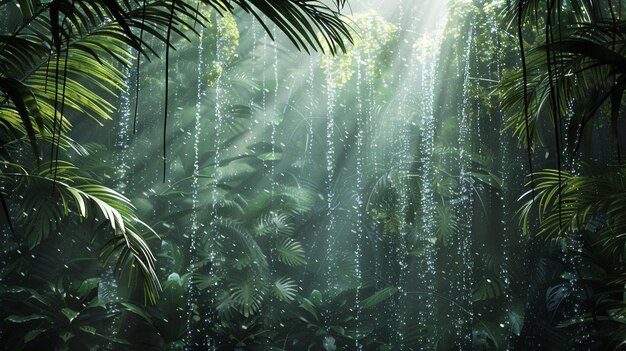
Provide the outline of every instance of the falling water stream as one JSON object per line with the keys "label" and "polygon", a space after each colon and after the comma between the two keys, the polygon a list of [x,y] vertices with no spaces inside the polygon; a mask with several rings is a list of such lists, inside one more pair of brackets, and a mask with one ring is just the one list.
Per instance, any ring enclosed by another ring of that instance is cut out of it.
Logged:
{"label": "falling water stream", "polygon": [[[198,218],[199,204],[198,191],[199,193],[199,180],[200,162],[199,158],[200,146],[200,138],[202,131],[201,119],[202,111],[202,103],[203,99],[206,95],[204,84],[202,80],[202,73],[206,68],[203,55],[204,51],[203,38],[205,28],[201,28],[198,43],[198,58],[197,72],[198,76],[197,83],[197,101],[195,107],[193,141],[193,169],[191,189],[192,195],[192,206],[191,227],[189,251],[192,271],[194,269],[197,260],[196,253],[200,243],[201,238],[200,234],[205,232],[200,229],[204,227],[199,222]],[[190,326],[194,321],[194,307],[193,302],[199,298],[197,292],[190,283],[188,289],[189,299],[190,303],[188,307],[187,315],[187,322]],[[190,345],[193,334],[193,329],[189,328],[186,343]]]}
{"label": "falling water stream", "polygon": [[[126,86],[120,97],[120,117],[116,129],[116,134],[114,160],[116,165],[114,174],[115,190],[124,194],[127,189],[128,175],[129,171],[134,163],[133,153],[129,152],[131,144],[132,121],[131,116],[132,97],[134,77],[132,67],[124,67],[124,75],[129,78],[125,81]],[[121,301],[118,279],[115,274],[113,266],[108,266],[100,280],[99,298],[104,302],[113,306]],[[117,337],[121,323],[120,317],[116,317],[110,327],[112,336]],[[108,350],[114,350],[114,345],[111,341],[107,346]],[[119,310],[113,308],[113,313],[119,313]]]}
{"label": "falling water stream", "polygon": [[[363,145],[364,139],[364,110],[362,94],[362,69],[363,62],[361,58],[357,56],[357,75],[356,79],[357,105],[357,115],[356,126],[357,130],[356,145],[356,182],[355,187],[356,193],[355,204],[353,207],[356,211],[356,218],[351,233],[354,238],[355,244],[355,277],[357,281],[361,281],[363,276],[362,271],[362,247],[365,243],[363,234],[364,228],[363,221],[364,199],[364,184],[363,175],[364,159],[363,154],[364,150]],[[358,302],[355,307],[356,311],[357,328],[361,329],[361,307]],[[360,351],[364,349],[359,339],[363,336],[359,333],[355,342],[356,349]],[[361,299],[360,290],[357,286],[356,297],[357,302]]]}
{"label": "falling water stream", "polygon": [[[228,105],[228,97],[224,94],[227,88],[227,84],[224,80],[224,71],[226,70],[223,51],[224,45],[221,39],[220,32],[221,28],[220,23],[223,19],[218,19],[216,24],[218,35],[215,48],[216,56],[216,66],[218,71],[218,75],[215,84],[215,107],[214,150],[214,161],[215,169],[212,177],[214,180],[212,188],[212,216],[211,227],[212,239],[210,239],[210,255],[212,258],[216,255],[215,251],[216,244],[225,239],[225,234],[219,229],[218,225],[219,217],[217,209],[221,201],[221,196],[218,183],[222,175],[222,170],[220,166],[220,162],[222,157],[222,144],[224,141],[222,134],[224,130],[225,109]],[[206,332],[205,345],[210,350],[216,349],[216,346],[211,338],[210,334]],[[205,318],[205,325],[212,326],[214,317],[210,312]],[[209,274],[217,274],[218,270],[212,266]],[[214,306],[214,297],[206,304]]]}
{"label": "falling water stream", "polygon": [[326,96],[327,100],[326,107],[326,131],[325,135],[326,139],[325,167],[326,171],[325,182],[325,195],[327,211],[326,238],[325,248],[326,252],[325,256],[326,260],[327,283],[330,289],[337,286],[331,273],[332,271],[333,250],[338,236],[336,230],[336,214],[335,209],[337,200],[335,192],[336,186],[335,161],[335,127],[336,91],[335,82],[331,76],[331,72],[327,71],[326,88]]}
{"label": "falling water stream", "polygon": [[[421,98],[418,104],[420,113],[419,124],[421,137],[420,156],[421,171],[419,175],[422,186],[420,201],[421,213],[420,234],[424,241],[433,240],[435,228],[435,214],[437,210],[435,199],[435,186],[433,178],[434,174],[435,130],[434,100],[436,80],[436,75],[439,59],[439,47],[443,30],[443,26],[437,30],[421,38],[417,60],[418,64],[417,68],[420,72],[420,83],[419,90]],[[427,245],[423,265],[424,269],[419,274],[421,280],[425,282],[424,286],[425,290],[431,293],[435,290],[435,277],[436,272],[434,251],[432,247]],[[435,302],[432,295],[420,299],[427,305],[427,312],[420,316],[419,320],[422,324],[437,318],[434,308]],[[432,337],[427,340],[426,345],[433,345],[434,341]]]}

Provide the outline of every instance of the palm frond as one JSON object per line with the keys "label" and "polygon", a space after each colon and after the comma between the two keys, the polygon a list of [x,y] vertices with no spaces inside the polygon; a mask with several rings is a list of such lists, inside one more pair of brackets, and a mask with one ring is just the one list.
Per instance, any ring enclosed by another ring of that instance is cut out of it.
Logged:
{"label": "palm frond", "polygon": [[[519,211],[524,233],[528,234],[530,230],[529,223],[535,218],[539,218],[539,225],[536,234],[548,237],[553,236],[564,236],[585,231],[592,231],[598,240],[599,249],[615,254],[621,257],[626,238],[622,233],[626,232],[626,180],[624,166],[601,166],[596,165],[583,167],[581,176],[549,169],[541,172],[536,172],[536,191],[534,199],[529,191],[522,197],[528,200]],[[560,204],[561,214],[556,210]],[[561,180],[561,185],[559,188],[559,175]]]}
{"label": "palm frond", "polygon": [[[254,263],[254,267],[258,274],[267,272],[268,263],[265,255],[259,245],[254,239],[251,233],[238,221],[228,218],[217,218],[215,224],[224,240],[217,243],[226,250],[223,252],[233,259],[245,259],[249,262]],[[210,237],[206,240],[212,240]]]}
{"label": "palm frond", "polygon": [[[544,118],[552,116],[551,112],[554,107],[562,120],[567,123],[564,128],[569,139],[576,141],[571,143],[568,153],[574,155],[585,141],[590,142],[591,133],[589,132],[598,121],[604,106],[612,105],[610,122],[615,135],[621,108],[621,100],[626,88],[626,59],[623,49],[625,22],[598,18],[591,22],[576,23],[561,29],[558,40],[552,40],[537,46],[527,54],[524,68],[513,72],[504,77],[497,92],[502,96],[501,105],[509,119],[506,128],[512,131],[521,143],[527,144],[535,139],[541,144],[541,136],[537,132],[545,124],[555,124]],[[548,56],[559,57],[555,62],[549,62]],[[528,116],[522,107],[525,102],[528,108]],[[525,137],[528,131],[530,139]],[[571,116],[568,120],[563,116]],[[553,96],[556,91],[560,93]]]}
{"label": "palm frond", "polygon": [[242,314],[246,317],[253,315],[259,311],[264,299],[265,291],[262,284],[258,284],[256,280],[244,276],[237,279],[229,285],[229,297],[237,307]]}
{"label": "palm frond", "polygon": [[284,213],[280,213],[272,211],[268,212],[270,213],[265,214],[258,219],[258,222],[255,228],[255,232],[258,236],[262,236],[270,234],[285,236],[292,236],[294,232],[294,227],[290,216]]}
{"label": "palm frond", "polygon": [[273,292],[276,298],[282,301],[286,302],[290,302],[294,300],[296,295],[298,286],[296,282],[292,279],[288,277],[282,277],[274,282],[273,287]]}
{"label": "palm frond", "polygon": [[[125,266],[129,271],[129,277],[133,277],[140,272],[147,300],[155,303],[160,287],[155,271],[155,259],[144,238],[145,232],[156,235],[154,231],[135,216],[133,206],[125,196],[111,189],[94,183],[90,180],[76,174],[77,169],[70,162],[60,162],[58,166],[50,167],[45,163],[33,173],[21,172],[3,172],[1,176],[12,180],[16,186],[10,194],[13,201],[19,201],[22,215],[21,220],[26,222],[24,232],[31,247],[39,245],[58,224],[59,220],[72,214],[76,215],[79,219],[103,217],[105,219],[95,234],[101,234],[111,230],[116,235],[101,249],[101,255],[107,262],[115,257],[117,270],[121,272]],[[15,199],[17,193],[22,194],[20,200]],[[51,184],[55,185],[53,194]]]}
{"label": "palm frond", "polygon": [[472,298],[476,301],[487,300],[494,299],[499,297],[503,294],[504,290],[504,284],[498,277],[490,277],[481,279],[476,282],[472,292]]}
{"label": "palm frond", "polygon": [[459,229],[459,225],[457,217],[453,209],[448,206],[444,205],[438,205],[435,217],[435,235],[439,244],[446,246],[453,235],[457,233]]}
{"label": "palm frond", "polygon": [[262,0],[236,0],[227,3],[209,0],[216,7],[220,7],[225,10],[232,11],[235,5],[257,18],[270,37],[274,35],[265,23],[262,16],[276,25],[280,31],[284,33],[297,49],[309,52],[309,48],[313,50],[323,52],[327,50],[333,55],[339,52],[346,52],[347,44],[353,42],[349,27],[345,23],[337,9],[330,8],[321,1],[315,0],[282,0],[278,1]]}
{"label": "palm frond", "polygon": [[290,238],[286,237],[281,239],[277,242],[275,251],[278,260],[283,263],[290,266],[297,266],[301,265],[306,264],[305,252],[303,247],[301,243]]}

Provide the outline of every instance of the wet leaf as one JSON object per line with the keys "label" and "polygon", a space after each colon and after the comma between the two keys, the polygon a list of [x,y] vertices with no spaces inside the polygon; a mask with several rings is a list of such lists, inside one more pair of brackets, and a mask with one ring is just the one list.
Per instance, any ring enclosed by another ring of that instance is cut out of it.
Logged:
{"label": "wet leaf", "polygon": [[267,152],[269,153],[265,153],[257,155],[257,158],[263,161],[278,161],[282,159],[283,154],[279,152]]}
{"label": "wet leaf", "polygon": [[15,323],[23,323],[35,320],[49,319],[47,318],[49,317],[45,316],[36,314],[32,314],[27,316],[11,315],[5,318],[6,321],[9,321]]}
{"label": "wet leaf", "polygon": [[378,291],[371,296],[362,301],[362,308],[367,309],[371,308],[387,300],[393,296],[399,291],[397,287],[390,286]]}
{"label": "wet leaf", "polygon": [[71,322],[77,317],[79,313],[69,308],[64,308],[60,311],[66,316],[66,318]]}
{"label": "wet leaf", "polygon": [[32,341],[36,338],[42,333],[46,331],[48,329],[35,329],[31,330],[24,335],[24,343],[28,343]]}

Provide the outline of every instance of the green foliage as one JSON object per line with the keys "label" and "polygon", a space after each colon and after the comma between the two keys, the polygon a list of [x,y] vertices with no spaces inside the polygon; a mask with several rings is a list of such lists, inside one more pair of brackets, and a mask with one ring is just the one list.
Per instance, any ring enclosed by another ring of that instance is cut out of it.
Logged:
{"label": "green foliage", "polygon": [[265,293],[261,284],[251,277],[245,277],[234,278],[232,283],[229,286],[230,295],[229,298],[237,307],[244,317],[247,317],[258,312],[261,306]]}
{"label": "green foliage", "polygon": [[161,297],[159,301],[158,307],[137,305],[129,302],[122,302],[123,310],[125,313],[135,315],[143,320],[150,329],[157,336],[150,339],[150,344],[157,346],[162,350],[175,350],[184,345],[184,339],[186,335],[187,328],[192,327],[187,325],[187,302],[188,296],[186,288],[186,276],[180,277],[177,273],[172,273],[167,280],[162,283],[163,288]]}
{"label": "green foliage", "polygon": [[294,228],[290,216],[284,213],[279,213],[271,211],[264,215],[259,218],[258,223],[255,229],[255,233],[260,236],[262,236],[270,234],[288,236],[292,236],[294,232]]}
{"label": "green foliage", "polygon": [[47,163],[29,173],[23,168],[16,165],[4,162],[5,168],[13,169],[13,172],[3,172],[0,176],[0,180],[12,185],[14,192],[22,194],[18,202],[21,215],[16,223],[24,226],[23,235],[31,248],[40,245],[59,224],[62,218],[74,214],[80,219],[103,217],[104,221],[95,232],[94,236],[113,231],[114,235],[101,249],[101,256],[106,262],[114,258],[117,262],[117,270],[129,269],[129,276],[140,272],[143,281],[146,298],[152,302],[156,301],[159,287],[155,272],[155,259],[144,238],[144,230],[155,235],[152,229],[136,217],[133,206],[125,196],[111,189],[94,183],[94,181],[79,175],[79,170],[69,162],[60,162],[52,169]]}
{"label": "green foliage", "polygon": [[361,308],[365,309],[369,309],[374,307],[384,301],[385,301],[395,295],[398,291],[398,287],[386,287],[365,299],[362,303]]}
{"label": "green foliage", "polygon": [[[114,313],[98,300],[98,278],[91,278],[80,282],[72,282],[60,279],[54,282],[44,282],[42,286],[35,288],[30,288],[18,286],[2,286],[0,293],[4,304],[3,319],[8,330],[13,330],[14,335],[3,339],[4,346],[16,349],[26,349],[46,348],[55,350],[88,349],[97,343],[110,342],[120,345],[129,344],[125,340],[114,337],[105,331],[106,323],[112,320]],[[29,330],[25,333],[19,332],[21,330]]]}
{"label": "green foliage", "polygon": [[[117,260],[116,271],[128,270],[129,283],[139,273],[143,279],[146,299],[155,303],[160,286],[156,273],[155,258],[143,236],[155,232],[140,220],[127,197],[83,175],[87,172],[103,177],[94,167],[85,167],[84,171],[64,160],[76,153],[87,160],[76,160],[83,166],[89,164],[87,151],[69,137],[73,126],[88,118],[100,125],[115,114],[117,96],[126,89],[128,66],[135,55],[157,55],[163,41],[167,46],[181,44],[170,40],[170,32],[184,38],[196,30],[195,22],[208,26],[207,35],[211,35],[221,48],[222,57],[216,57],[207,73],[208,82],[212,83],[228,69],[222,66],[225,58],[236,61],[239,32],[232,12],[238,8],[260,19],[271,21],[300,49],[325,50],[335,53],[346,48],[352,37],[338,11],[317,2],[284,1],[279,4],[253,0],[230,3],[211,1],[201,7],[216,8],[226,17],[217,21],[208,10],[183,1],[131,3],[88,1],[42,3],[21,1],[18,12],[22,23],[1,38],[0,73],[0,90],[5,98],[1,105],[0,132],[2,167],[0,175],[3,213],[11,225],[11,230],[27,240],[31,249],[51,246],[46,239],[57,230],[63,230],[71,218],[88,224],[101,218],[95,233],[114,232],[114,237],[103,245],[100,255],[104,261]],[[275,200],[287,203],[288,212],[270,219],[272,211],[267,206],[275,199],[262,198],[248,207],[241,196],[224,191],[214,204],[225,211],[233,210],[250,214],[251,220],[245,223],[224,216],[214,226],[234,240],[244,256],[221,245],[223,259],[234,260],[232,267],[247,273],[267,274],[264,251],[251,235],[251,223],[259,223],[258,233],[292,237],[295,231],[292,217],[311,210],[315,199],[306,190],[285,187],[279,190]],[[157,347],[164,349],[179,349],[183,344],[182,337],[186,328],[186,288],[178,281],[171,279],[164,283],[158,307],[147,307],[131,302],[123,303],[125,311],[141,318],[163,341]],[[294,279],[284,276],[271,281],[257,280],[259,286],[252,289],[251,280],[244,279],[227,282],[231,306],[246,317],[259,311],[261,297],[271,284],[275,298],[287,304],[295,298],[297,285]],[[90,342],[92,336],[100,336],[104,326],[81,325],[58,335],[62,342],[57,349],[75,348],[78,343]],[[298,241],[276,238],[277,256],[289,265],[303,265],[304,250]],[[199,269],[214,265],[212,252],[197,264],[193,276],[195,284],[202,289],[213,288],[224,275],[203,274]],[[53,336],[48,328],[39,327],[24,335],[24,344],[38,343]],[[74,325],[82,312],[65,306],[57,312]],[[246,171],[236,171],[217,180],[225,186],[246,177]],[[37,315],[14,315],[8,319],[14,323],[30,323],[42,319]],[[148,202],[154,211],[159,210],[148,194],[137,198],[143,214]],[[236,119],[250,118],[250,111],[235,107],[227,111]],[[43,145],[51,145],[52,163],[41,164]],[[282,154],[259,154],[253,156],[262,161],[281,161]],[[240,122],[232,124],[232,131],[242,131]],[[165,218],[156,225],[172,228]],[[22,139],[30,142],[30,151],[21,145]],[[207,240],[204,245],[214,251],[214,242]],[[73,233],[65,231],[63,238],[69,242]],[[110,339],[93,345],[121,341]],[[270,36],[275,34],[263,23]]]}
{"label": "green foliage", "polygon": [[281,262],[291,266],[296,266],[305,264],[306,262],[304,249],[300,243],[290,238],[283,238],[278,241],[276,248],[276,253],[277,259]]}
{"label": "green foliage", "polygon": [[321,292],[313,289],[308,298],[302,297],[298,298],[299,308],[301,312],[298,323],[301,330],[298,336],[294,338],[295,344],[307,349],[314,348],[329,350],[333,349],[354,341],[358,332],[354,323],[354,318],[348,310],[351,303],[347,294],[339,295],[333,299],[324,297]]}
{"label": "green foliage", "polygon": [[455,214],[450,207],[443,205],[437,206],[437,212],[435,218],[435,231],[437,242],[444,246],[448,245],[448,243],[451,237],[458,232],[459,226],[457,218]]}
{"label": "green foliage", "polygon": [[354,42],[352,47],[346,52],[333,57],[327,56],[322,60],[321,65],[327,76],[327,80],[337,88],[342,88],[355,74],[358,66],[363,65],[363,69],[367,77],[371,79],[381,78],[383,70],[379,62],[386,59],[386,50],[393,46],[394,42],[397,38],[399,29],[394,25],[388,22],[376,12],[372,11],[371,12],[355,15],[348,19],[357,33],[354,37]]}
{"label": "green foliage", "polygon": [[215,57],[210,67],[208,84],[215,84],[217,78],[223,74],[225,67],[222,67],[223,62],[230,62],[236,59],[237,57],[236,49],[239,44],[239,37],[240,35],[234,16],[228,12],[223,18],[215,20],[213,26],[215,26],[215,42],[220,48],[220,57]]}
{"label": "green foliage", "polygon": [[472,294],[473,300],[487,300],[494,299],[499,297],[503,294],[504,286],[503,282],[499,278],[495,277],[491,277],[482,279],[476,282]]}
{"label": "green foliage", "polygon": [[[537,173],[521,210],[523,231],[552,239],[545,245],[518,238],[517,228],[510,223],[522,173],[518,152],[500,129],[511,130],[523,145],[528,127],[535,138],[532,151],[546,151],[546,163],[556,152],[545,140],[551,127],[552,92],[560,91],[557,106],[570,149],[581,144],[608,151],[621,117],[623,23],[604,6],[578,1],[563,2],[556,35],[545,45],[544,3],[536,1],[451,1],[446,22],[431,26],[436,33],[423,33],[436,6],[402,3],[403,14],[393,24],[386,13],[366,12],[343,18],[340,11],[345,2],[338,0],[336,9],[318,1],[269,0],[132,2],[89,0],[48,2],[26,1],[0,3],[0,12],[9,8],[8,34],[0,36],[0,198],[8,229],[0,279],[11,286],[2,288],[3,343],[7,349],[94,349],[110,343],[116,348],[178,350],[211,344],[217,349],[253,349],[272,350],[517,349],[550,348],[622,347],[624,338],[623,205],[623,166],[580,168],[577,159]],[[337,55],[305,64],[278,41],[275,45],[257,32],[261,27],[270,39],[279,34],[300,49],[326,51]],[[113,290],[97,280],[96,257],[110,263],[127,283]],[[512,17],[521,10],[527,49],[525,73],[519,67]],[[86,279],[64,286],[77,267]],[[161,184],[162,169],[154,160],[164,156],[168,181]],[[138,276],[144,285],[144,299],[132,289]],[[590,139],[608,129],[612,138]],[[155,59],[166,52],[168,68]],[[133,106],[141,127],[134,131]],[[530,113],[528,126],[523,106],[526,99]],[[173,117],[162,127],[162,113]],[[260,27],[245,21],[246,12]]]}
{"label": "green foliage", "polygon": [[294,300],[296,296],[297,290],[297,284],[292,278],[284,277],[279,279],[274,282],[274,287],[273,292],[276,298],[285,302],[290,302]]}
{"label": "green foliage", "polygon": [[[592,229],[603,239],[605,247],[610,250],[618,250],[624,244],[619,237],[614,235],[615,232],[620,232],[625,228],[626,220],[623,214],[625,209],[624,194],[625,190],[624,169],[620,166],[608,167],[591,166],[583,168],[583,174],[575,175],[568,172],[549,169],[536,173],[535,197],[530,191],[526,195],[527,201],[522,208],[520,213],[525,234],[530,232],[528,225],[535,208],[541,221],[537,233],[548,237],[552,235],[565,235],[587,229]],[[597,221],[601,218],[606,218],[606,225],[599,226]]]}

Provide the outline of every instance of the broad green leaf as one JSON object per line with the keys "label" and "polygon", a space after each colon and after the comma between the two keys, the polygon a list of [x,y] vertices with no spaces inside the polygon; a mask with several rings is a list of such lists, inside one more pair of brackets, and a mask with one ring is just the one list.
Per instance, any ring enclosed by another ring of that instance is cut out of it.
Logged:
{"label": "broad green leaf", "polygon": [[382,302],[387,300],[393,296],[399,291],[397,287],[390,286],[378,291],[371,296],[363,300],[361,307],[364,309],[368,309],[373,307],[377,305]]}
{"label": "broad green leaf", "polygon": [[62,314],[71,322],[77,317],[79,313],[69,308],[64,308],[62,309],[61,310]]}
{"label": "broad green leaf", "polygon": [[42,333],[48,330],[46,329],[34,329],[32,330],[31,330],[24,335],[24,343],[28,343],[32,341],[36,338]]}
{"label": "broad green leaf", "polygon": [[495,277],[491,277],[478,280],[475,285],[472,296],[475,301],[481,301],[497,298],[501,296],[503,292],[504,285],[500,279]]}
{"label": "broad green leaf", "polygon": [[78,289],[78,294],[81,298],[85,298],[88,295],[95,289],[97,288],[100,280],[100,278],[91,278],[83,281]]}
{"label": "broad green leaf", "polygon": [[313,290],[310,295],[310,300],[315,306],[320,307],[323,305],[323,298],[322,293],[318,290]]}
{"label": "broad green leaf", "polygon": [[275,251],[277,258],[279,261],[290,266],[297,266],[301,265],[306,264],[305,253],[302,244],[290,238],[283,238],[278,241]]}
{"label": "broad green leaf", "polygon": [[287,302],[294,300],[297,292],[297,283],[292,279],[287,277],[283,277],[275,281],[273,287],[274,295],[280,300]]}
{"label": "broad green leaf", "polygon": [[315,309],[316,308],[314,304],[308,299],[302,297],[302,298],[299,299],[299,307],[310,313],[317,321],[318,317],[317,313]]}
{"label": "broad green leaf", "polygon": [[146,321],[152,324],[152,317],[146,312],[144,308],[141,307],[128,302],[122,302],[121,304],[125,307],[126,311],[133,313],[141,317]]}

